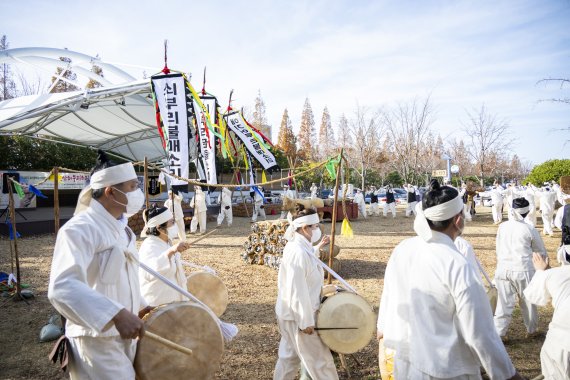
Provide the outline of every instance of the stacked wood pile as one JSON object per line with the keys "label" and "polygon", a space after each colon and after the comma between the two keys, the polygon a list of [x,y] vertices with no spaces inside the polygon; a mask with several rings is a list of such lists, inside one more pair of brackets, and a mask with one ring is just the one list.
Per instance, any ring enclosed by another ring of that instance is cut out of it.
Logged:
{"label": "stacked wood pile", "polygon": [[[232,212],[234,217],[251,217],[253,210],[253,203],[239,203],[232,205]],[[264,209],[267,216],[272,215],[277,215],[281,213],[282,204],[265,204]],[[245,211],[247,206],[247,212]]]}
{"label": "stacked wood pile", "polygon": [[[252,264],[265,265],[278,270],[283,254],[283,250],[287,242],[284,235],[289,223],[285,220],[278,220],[257,222],[252,224],[252,231],[244,245],[244,251],[241,256],[245,262]],[[333,260],[332,269],[338,273],[341,268],[341,262],[337,257],[340,252],[340,247],[335,245],[333,248]],[[329,245],[324,245],[320,251],[320,257],[328,266],[329,250]]]}

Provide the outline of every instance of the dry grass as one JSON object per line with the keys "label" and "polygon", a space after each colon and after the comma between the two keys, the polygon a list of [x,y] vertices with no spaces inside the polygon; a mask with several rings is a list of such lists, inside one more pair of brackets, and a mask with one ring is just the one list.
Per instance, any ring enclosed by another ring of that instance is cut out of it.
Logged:
{"label": "dry grass", "polygon": [[[270,379],[277,356],[279,334],[274,314],[277,271],[264,266],[249,266],[240,259],[242,247],[250,228],[249,218],[235,218],[232,229],[223,228],[199,243],[185,254],[185,260],[214,267],[230,291],[230,305],[221,319],[238,324],[240,331],[238,337],[226,346],[223,362],[216,378],[221,379]],[[23,282],[30,284],[36,296],[29,304],[0,298],[0,345],[3,349],[0,360],[0,379],[58,379],[63,378],[55,367],[47,359],[52,343],[38,343],[38,332],[54,311],[46,297],[54,238],[53,234],[19,240]],[[355,234],[354,239],[336,238],[342,250],[339,256],[342,262],[341,275],[353,286],[377,309],[386,264],[393,247],[402,240],[413,235],[412,219],[403,218],[403,209],[398,209],[398,217],[360,219],[352,223]],[[528,340],[524,338],[525,330],[517,307],[509,333],[511,340],[507,347],[515,365],[523,375],[532,378],[540,373],[539,351],[544,337]],[[479,213],[465,231],[465,237],[474,245],[477,255],[491,276],[496,264],[494,251],[496,227],[492,223],[489,208],[478,208]],[[354,379],[378,379],[377,344],[372,340],[367,347],[347,360]],[[10,268],[9,244],[5,239],[0,241],[0,270],[7,272]],[[552,263],[560,237],[559,231],[553,238],[544,238]],[[552,308],[540,308],[540,329],[545,332],[552,315]],[[343,369],[339,369],[340,378],[349,378]],[[330,223],[325,223],[325,230],[330,231]]]}

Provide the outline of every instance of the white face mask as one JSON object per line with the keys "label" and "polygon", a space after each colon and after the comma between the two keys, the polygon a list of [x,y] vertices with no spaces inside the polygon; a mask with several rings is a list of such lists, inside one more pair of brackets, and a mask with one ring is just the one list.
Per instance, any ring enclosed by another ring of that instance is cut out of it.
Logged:
{"label": "white face mask", "polygon": [[311,242],[311,243],[315,243],[319,241],[322,235],[320,228],[316,228],[318,229],[312,231]]}
{"label": "white face mask", "polygon": [[125,214],[127,218],[139,212],[145,202],[145,198],[144,194],[141,189],[137,188],[137,189],[131,192],[126,193],[114,187],[114,189],[124,194],[127,198],[127,204],[123,204],[115,200],[116,203],[126,206],[126,210]]}
{"label": "white face mask", "polygon": [[176,225],[171,225],[173,226],[167,227],[167,232],[168,236],[170,239],[174,239],[174,238],[178,237],[178,229]]}

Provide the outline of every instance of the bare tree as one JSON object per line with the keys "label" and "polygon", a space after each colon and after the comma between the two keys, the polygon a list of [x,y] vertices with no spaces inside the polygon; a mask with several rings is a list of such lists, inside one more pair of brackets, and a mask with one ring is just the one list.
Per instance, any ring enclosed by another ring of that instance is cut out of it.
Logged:
{"label": "bare tree", "polygon": [[365,189],[365,179],[368,171],[374,167],[378,167],[385,159],[382,154],[380,148],[380,137],[381,131],[380,116],[380,112],[373,112],[369,109],[361,106],[357,104],[354,114],[354,118],[348,121],[349,132],[354,138],[352,149],[347,150],[347,155],[355,170],[361,178],[361,189]]}
{"label": "bare tree", "polygon": [[333,153],[335,146],[334,131],[333,133],[331,118],[327,107],[325,106],[323,112],[318,136],[319,144],[319,148],[317,151],[318,159],[323,160],[331,156]]}
{"label": "bare tree", "polygon": [[[0,64],[0,101],[16,97],[16,86],[13,77],[11,69],[9,64]],[[6,35],[3,35],[0,39],[0,51],[9,49],[9,44]]]}
{"label": "bare tree", "polygon": [[387,138],[391,146],[391,162],[393,167],[400,175],[405,182],[412,182],[417,179],[422,173],[422,151],[424,147],[426,139],[430,132],[432,124],[434,120],[434,114],[429,96],[420,102],[417,98],[408,103],[400,103],[390,112],[384,113],[383,122],[386,128]]}
{"label": "bare tree", "polygon": [[467,111],[468,121],[463,124],[463,130],[468,136],[470,143],[468,147],[468,151],[471,157],[476,163],[481,186],[483,186],[485,175],[492,173],[493,169],[497,164],[497,158],[500,152],[504,152],[509,151],[514,139],[509,136],[509,124],[504,120],[498,119],[496,115],[490,114],[483,104],[480,110]]}

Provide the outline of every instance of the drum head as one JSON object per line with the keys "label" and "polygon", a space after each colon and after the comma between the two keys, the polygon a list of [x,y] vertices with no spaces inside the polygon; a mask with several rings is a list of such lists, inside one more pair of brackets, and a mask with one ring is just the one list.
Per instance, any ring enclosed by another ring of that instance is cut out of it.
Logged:
{"label": "drum head", "polygon": [[340,292],[324,300],[318,312],[316,327],[320,328],[339,327],[356,327],[356,329],[320,330],[318,333],[324,343],[333,351],[344,354],[351,354],[365,347],[371,339],[375,329],[375,317],[374,312],[370,304],[363,298],[355,293],[347,292]]}
{"label": "drum head", "polygon": [[195,303],[187,302],[179,302],[158,307],[145,316],[145,329],[185,347],[192,349],[194,354],[190,355],[177,351],[149,338],[144,337],[139,340],[134,365],[137,379],[141,380],[160,379],[212,379],[219,368],[223,351],[223,337],[219,326],[213,315],[203,307]]}
{"label": "drum head", "polygon": [[213,274],[203,271],[198,272],[194,272],[187,277],[187,290],[206,305],[219,317],[225,312],[228,304],[228,290],[220,278]]}

